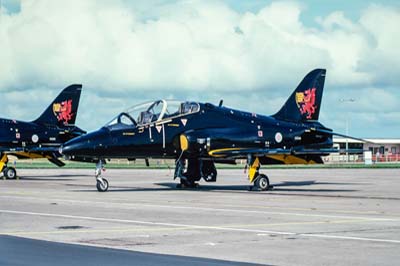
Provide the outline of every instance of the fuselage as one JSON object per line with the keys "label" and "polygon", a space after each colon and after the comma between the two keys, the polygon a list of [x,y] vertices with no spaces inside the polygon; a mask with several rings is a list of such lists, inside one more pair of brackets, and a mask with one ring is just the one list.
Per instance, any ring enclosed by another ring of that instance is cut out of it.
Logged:
{"label": "fuselage", "polygon": [[213,105],[209,103],[195,103],[199,105],[194,112],[180,112],[169,115],[165,115],[159,120],[135,124],[117,123],[105,126],[98,130],[72,140],[63,145],[62,153],[74,160],[98,160],[112,158],[178,158],[182,150],[180,138],[183,134],[187,140],[186,156],[203,157],[210,157],[210,151],[221,149],[238,148],[290,149],[294,147],[301,148],[332,148],[332,136],[328,134],[318,134],[306,131],[311,127],[325,128],[318,122],[296,123],[279,120],[271,117]]}

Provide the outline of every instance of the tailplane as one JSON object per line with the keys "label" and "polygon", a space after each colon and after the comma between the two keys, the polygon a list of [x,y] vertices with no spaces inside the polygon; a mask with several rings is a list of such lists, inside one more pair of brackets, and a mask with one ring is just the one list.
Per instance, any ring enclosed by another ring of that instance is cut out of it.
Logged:
{"label": "tailplane", "polygon": [[273,117],[277,119],[298,122],[317,121],[319,117],[320,110],[326,72],[326,69],[315,69],[306,75],[296,89],[288,99],[284,105]]}
{"label": "tailplane", "polygon": [[48,107],[41,115],[40,117],[33,121],[35,123],[51,125],[56,125],[60,127],[70,126],[74,126],[77,114],[79,103],[81,93],[82,85],[78,84],[74,84],[67,87],[62,91]]}

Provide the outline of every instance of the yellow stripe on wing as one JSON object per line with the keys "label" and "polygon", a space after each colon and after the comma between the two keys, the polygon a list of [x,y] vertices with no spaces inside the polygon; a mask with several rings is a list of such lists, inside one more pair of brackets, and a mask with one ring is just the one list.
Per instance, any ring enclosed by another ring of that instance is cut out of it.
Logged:
{"label": "yellow stripe on wing", "polygon": [[293,155],[280,154],[276,154],[274,155],[266,155],[266,157],[279,161],[283,162],[285,164],[318,164],[313,160],[308,161],[304,159]]}
{"label": "yellow stripe on wing", "polygon": [[33,159],[44,158],[48,158],[48,156],[44,156],[40,154],[35,153],[23,152],[11,152],[8,154],[13,155],[15,155],[23,157],[27,159]]}
{"label": "yellow stripe on wing", "polygon": [[248,148],[221,148],[223,149],[218,149],[209,151],[208,154],[213,157],[224,157],[227,155],[225,154],[214,154],[217,153],[222,153],[228,151],[238,151],[243,150]]}

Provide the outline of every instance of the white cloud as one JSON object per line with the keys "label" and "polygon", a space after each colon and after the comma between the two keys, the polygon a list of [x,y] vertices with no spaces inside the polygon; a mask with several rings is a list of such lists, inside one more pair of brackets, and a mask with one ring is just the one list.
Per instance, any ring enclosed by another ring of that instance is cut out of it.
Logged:
{"label": "white cloud", "polygon": [[[128,99],[133,104],[139,99],[146,99],[146,91],[155,91],[154,96],[164,97],[164,93],[180,96],[198,96],[200,101],[208,94],[238,103],[238,108],[251,108],[252,104],[239,100],[229,92],[239,93],[250,99],[270,99],[274,104],[256,107],[257,111],[275,112],[271,108],[280,105],[305,74],[314,67],[328,68],[327,91],[335,88],[341,93],[352,91],[355,95],[363,88],[374,88],[381,91],[388,87],[392,88],[400,86],[400,39],[399,35],[400,9],[378,5],[371,5],[362,12],[359,21],[349,20],[340,10],[318,19],[315,27],[307,27],[300,20],[304,6],[294,1],[273,2],[255,13],[240,13],[217,1],[175,1],[168,3],[161,1],[150,1],[154,5],[124,1],[78,1],[25,0],[21,5],[21,12],[16,14],[2,13],[0,23],[0,94],[11,95],[17,90],[32,92],[33,88],[46,87],[55,93],[70,83],[82,83],[90,96],[98,102],[107,102],[107,96],[114,94],[119,106]],[[372,97],[359,102],[365,112],[375,112]],[[96,128],[94,118],[83,114],[81,119],[77,120]],[[396,102],[400,99],[398,92],[391,93],[392,101]],[[101,105],[92,105],[94,116]],[[323,102],[325,110],[330,111],[334,108]],[[82,105],[81,112],[90,112]],[[385,119],[393,119],[389,114]],[[15,114],[9,111],[5,114]]]}

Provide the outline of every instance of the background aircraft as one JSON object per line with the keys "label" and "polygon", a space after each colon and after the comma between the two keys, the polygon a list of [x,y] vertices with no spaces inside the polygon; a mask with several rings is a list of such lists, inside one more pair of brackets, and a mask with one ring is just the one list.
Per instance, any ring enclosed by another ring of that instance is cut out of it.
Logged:
{"label": "background aircraft", "polygon": [[81,93],[82,85],[71,85],[62,91],[42,114],[39,118],[31,122],[25,122],[14,120],[0,118],[0,171],[2,171],[5,177],[11,179],[16,177],[16,171],[14,167],[8,165],[8,159],[7,155],[13,155],[19,158],[46,158],[51,162],[61,167],[65,164],[57,158],[61,156],[58,150],[61,144],[75,137],[82,135],[86,132],[75,126],[75,122]]}
{"label": "background aircraft", "polygon": [[317,69],[310,72],[298,86],[281,109],[275,115],[267,116],[236,110],[222,106],[222,100],[218,106],[208,103],[186,102],[177,102],[162,100],[140,105],[120,114],[110,122],[100,129],[69,141],[62,146],[62,153],[73,160],[97,161],[96,171],[97,189],[102,192],[108,190],[108,181],[100,176],[105,160],[111,158],[176,158],[175,178],[180,178],[180,186],[193,187],[202,178],[207,182],[215,182],[217,178],[215,163],[235,163],[235,159],[247,159],[249,181],[262,191],[270,188],[268,177],[259,172],[260,164],[301,164],[324,163],[320,157],[339,150],[333,148],[332,135],[338,135],[318,122],[326,70]]}

